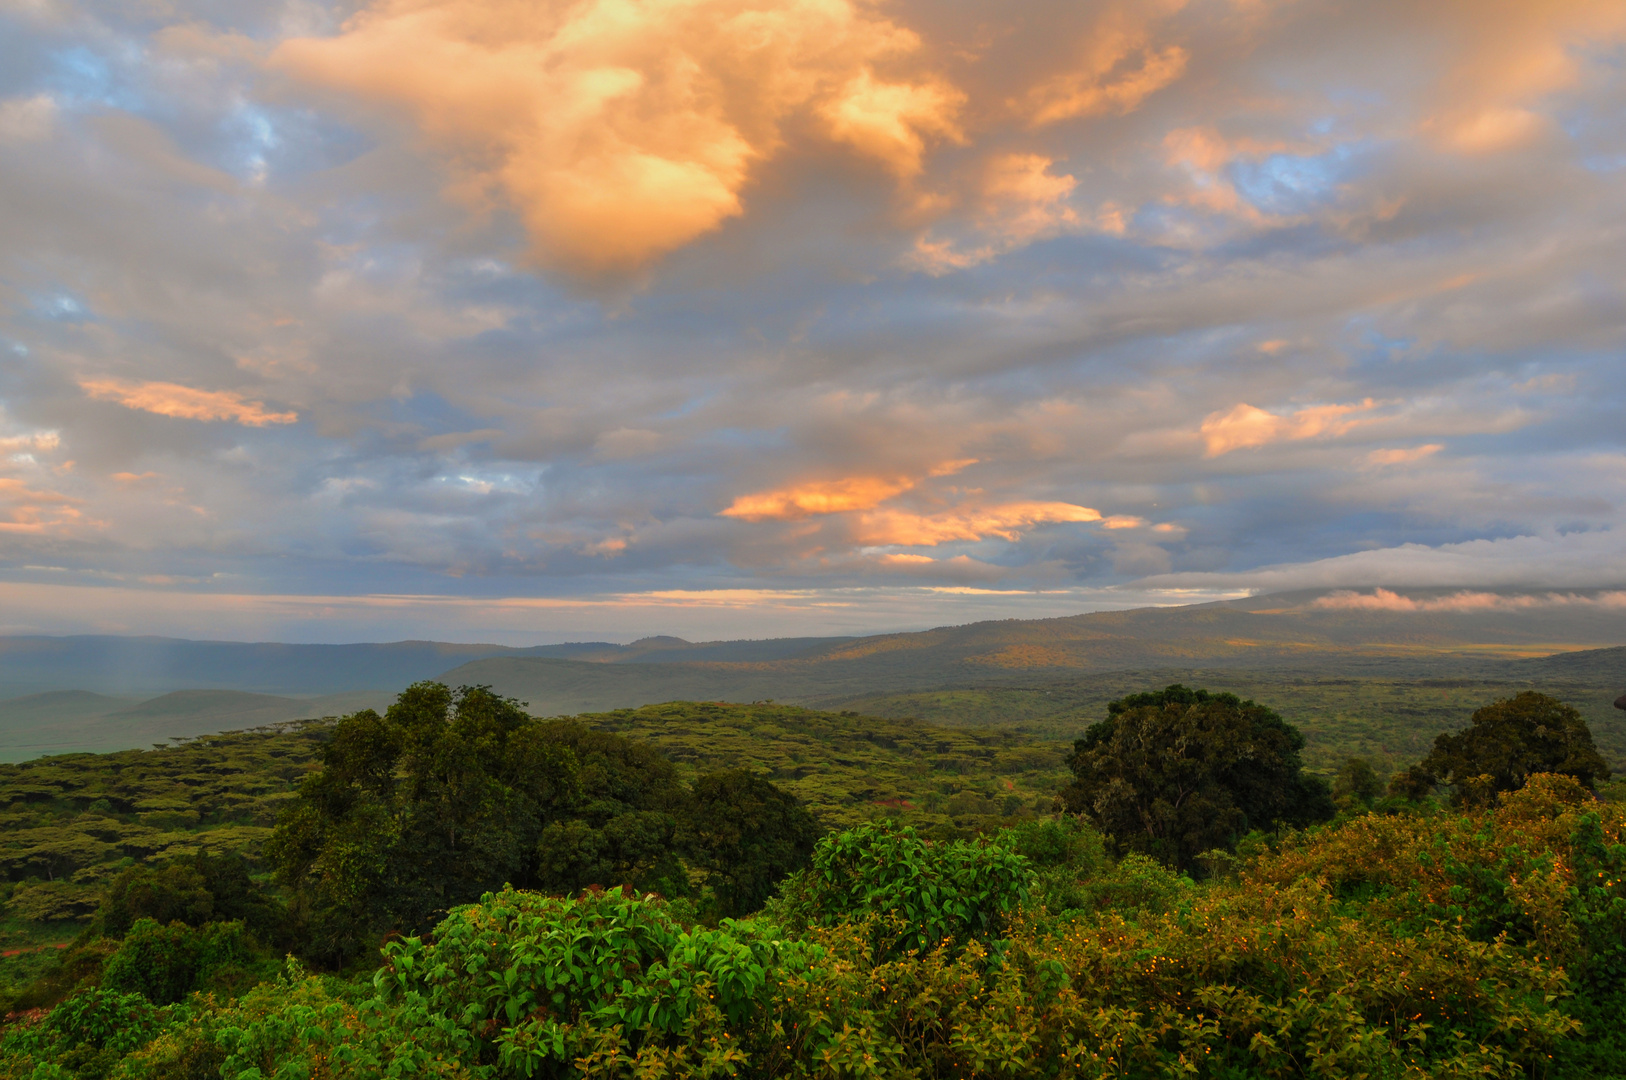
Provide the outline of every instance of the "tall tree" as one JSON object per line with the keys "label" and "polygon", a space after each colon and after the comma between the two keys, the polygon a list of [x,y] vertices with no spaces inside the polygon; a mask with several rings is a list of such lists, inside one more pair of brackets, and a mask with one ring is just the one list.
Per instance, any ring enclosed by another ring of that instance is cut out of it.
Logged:
{"label": "tall tree", "polygon": [[427,681],[408,687],[382,717],[369,709],[340,720],[322,753],[323,769],[303,782],[298,800],[284,815],[267,851],[294,895],[294,914],[307,929],[314,956],[335,963],[370,945],[385,929],[426,929],[441,912],[509,882],[530,883],[535,877],[535,847],[546,822],[569,813],[579,794],[576,759],[568,747],[557,743],[514,702],[481,687],[451,688]]}
{"label": "tall tree", "polygon": [[1556,773],[1572,776],[1590,789],[1596,780],[1609,778],[1610,769],[1594,745],[1589,727],[1573,707],[1538,692],[1525,691],[1511,698],[1499,700],[1474,712],[1469,728],[1438,736],[1429,755],[1410,771],[1423,780],[1453,785],[1453,801],[1461,805],[1490,803],[1498,793],[1521,789],[1531,774]]}
{"label": "tall tree", "polygon": [[1283,824],[1300,825],[1332,816],[1333,806],[1326,784],[1302,771],[1303,736],[1272,710],[1234,695],[1172,685],[1163,690],[1132,695],[1108,704],[1108,718],[1090,727],[1067,760],[1076,780],[1059,794],[1065,808],[1090,817],[1120,852],[1139,851],[1179,867],[1189,867],[1202,851],[1232,846],[1245,832]]}
{"label": "tall tree", "polygon": [[710,773],[697,779],[682,835],[684,846],[701,869],[708,871],[708,883],[717,899],[720,916],[737,917],[759,909],[771,896],[776,883],[786,875],[807,865],[823,829],[797,799],[747,769]]}

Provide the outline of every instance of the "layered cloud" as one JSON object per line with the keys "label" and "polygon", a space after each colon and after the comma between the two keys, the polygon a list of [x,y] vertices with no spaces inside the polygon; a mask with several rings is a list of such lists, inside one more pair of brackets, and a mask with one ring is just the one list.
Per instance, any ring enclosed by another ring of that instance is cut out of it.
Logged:
{"label": "layered cloud", "polygon": [[1388,589],[1378,588],[1368,593],[1340,589],[1311,601],[1311,607],[1323,610],[1383,611],[1462,614],[1486,611],[1513,611],[1549,607],[1587,607],[1613,609],[1626,608],[1626,591],[1606,591],[1594,594],[1558,593],[1508,595],[1488,592],[1463,590],[1442,596],[1407,596]]}
{"label": "layered cloud", "polygon": [[90,0],[0,11],[0,583],[93,609],[77,591],[145,589],[220,616],[311,627],[261,595],[359,626],[410,606],[417,627],[503,602],[505,635],[591,613],[638,633],[681,609],[753,633],[752,610],[854,630],[1093,605],[1295,588],[1360,590],[1336,612],[1438,586],[1471,598],[1521,584],[1563,594],[1626,584],[1626,400],[1618,365],[1626,340],[1626,134],[1625,15],[1619,2],[1182,0],[878,5],[858,0],[399,0],[158,5],[139,14]]}

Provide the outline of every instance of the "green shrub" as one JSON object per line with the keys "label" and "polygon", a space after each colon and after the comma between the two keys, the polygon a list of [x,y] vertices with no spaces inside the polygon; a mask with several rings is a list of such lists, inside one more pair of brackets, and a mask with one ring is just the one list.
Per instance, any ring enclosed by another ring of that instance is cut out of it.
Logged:
{"label": "green shrub", "polygon": [[[504,1076],[611,1075],[633,1060],[665,1060],[672,1076],[711,1076],[746,1058],[751,1042],[746,1033],[766,1031],[765,1013],[773,997],[771,982],[789,972],[805,971],[820,951],[786,939],[772,926],[726,920],[718,929],[683,928],[670,918],[662,901],[617,890],[567,900],[508,890],[453,912],[438,926],[432,943],[410,938],[385,946],[386,966],[375,980],[385,1000],[428,1017],[450,1018],[475,1039],[470,1064],[496,1065]],[[446,1030],[435,1048],[452,1051],[457,1038]],[[433,1033],[443,1029],[430,1022],[422,1030]]]}
{"label": "green shrub", "polygon": [[215,923],[196,929],[177,922],[164,926],[151,919],[139,919],[131,927],[117,951],[107,960],[101,983],[110,990],[139,994],[159,1006],[179,1002],[193,991],[213,988],[239,992],[256,982],[272,966],[267,951],[247,934],[241,922]]}
{"label": "green shrub", "polygon": [[1091,906],[1088,882],[1112,867],[1104,837],[1083,819],[1072,815],[1059,816],[1026,822],[1000,830],[995,841],[999,846],[1026,858],[1036,873],[1031,899],[1051,912],[1059,913]]}
{"label": "green shrub", "polygon": [[793,925],[832,925],[846,921],[873,920],[877,953],[910,952],[934,949],[945,943],[961,945],[971,939],[992,939],[1002,932],[1008,916],[1029,896],[1034,876],[1029,859],[984,840],[931,843],[920,839],[910,827],[897,828],[888,823],[871,823],[821,839],[814,851],[811,867],[786,881],[780,910]]}

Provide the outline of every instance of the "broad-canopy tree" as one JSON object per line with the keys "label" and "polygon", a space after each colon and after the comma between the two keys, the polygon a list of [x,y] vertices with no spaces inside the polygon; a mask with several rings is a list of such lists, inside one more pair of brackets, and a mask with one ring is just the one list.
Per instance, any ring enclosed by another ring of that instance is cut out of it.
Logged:
{"label": "broad-canopy tree", "polygon": [[1532,774],[1551,773],[1572,776],[1590,790],[1596,780],[1609,778],[1611,770],[1594,745],[1589,727],[1573,707],[1541,693],[1526,691],[1483,707],[1472,715],[1469,728],[1438,736],[1429,755],[1395,784],[1419,790],[1437,783],[1453,786],[1453,801],[1459,805],[1492,803],[1498,793],[1521,789]]}
{"label": "broad-canopy tree", "polygon": [[266,852],[292,896],[291,910],[315,959],[336,964],[371,947],[387,931],[425,932],[448,910],[508,885],[567,895],[595,885],[680,896],[693,892],[686,856],[702,869],[724,914],[742,914],[764,901],[779,877],[805,864],[817,833],[805,811],[765,779],[729,774],[698,779],[696,796],[682,784],[671,761],[649,745],[566,721],[533,720],[516,702],[482,687],[450,688],[427,681],[409,687],[382,716],[369,709],[341,719],[321,752],[322,768],[303,782],[296,802],[284,813]]}
{"label": "broad-canopy tree", "polygon": [[683,827],[683,845],[699,867],[707,872],[722,917],[738,917],[759,909],[769,899],[778,880],[807,864],[823,831],[811,814],[792,796],[747,769],[711,773],[695,782],[692,802]]}
{"label": "broad-canopy tree", "polygon": [[1058,797],[1069,812],[1086,814],[1112,841],[1117,853],[1140,852],[1177,867],[1190,867],[1201,852],[1229,847],[1250,830],[1302,824],[1331,817],[1334,810],[1326,783],[1302,772],[1303,736],[1271,709],[1228,693],[1214,694],[1176,684],[1163,690],[1132,695],[1108,704],[1108,718],[1090,727],[1067,760],[1076,778]]}

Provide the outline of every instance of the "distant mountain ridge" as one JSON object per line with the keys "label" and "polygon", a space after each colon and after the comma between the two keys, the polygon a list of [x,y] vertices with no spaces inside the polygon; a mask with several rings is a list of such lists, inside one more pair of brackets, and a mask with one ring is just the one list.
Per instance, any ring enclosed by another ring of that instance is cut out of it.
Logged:
{"label": "distant mountain ridge", "polygon": [[[802,704],[827,704],[866,694],[982,684],[1037,685],[1089,673],[1207,668],[1313,672],[1317,674],[1414,678],[1479,676],[1511,663],[1533,664],[1547,655],[1620,647],[1626,640],[1626,606],[1584,602],[1521,605],[1525,595],[1510,591],[1502,607],[1482,593],[1478,605],[1453,606],[1448,590],[1408,590],[1405,598],[1423,609],[1364,607],[1362,599],[1321,590],[1177,607],[1146,608],[1040,620],[999,620],[916,632],[841,639],[788,639],[778,659],[727,649],[734,643],[635,645],[541,656],[541,650],[473,660],[444,674],[449,683],[485,684],[530,703],[533,711],[554,714],[631,707],[662,700],[777,700]],[[1606,681],[1613,654],[1583,662]],[[703,651],[712,659],[688,659]],[[1617,676],[1626,687],[1626,667]]]}
{"label": "distant mountain ridge", "polygon": [[1626,606],[1596,592],[1559,598],[1510,590],[1465,595],[1438,589],[1384,594],[1310,591],[1178,607],[1146,608],[1040,620],[1004,620],[874,636],[692,642],[664,635],[628,643],[582,642],[529,647],[413,641],[354,645],[296,645],[108,637],[0,637],[0,699],[0,756],[120,746],[381,705],[411,682],[433,678],[453,684],[484,684],[526,702],[540,716],[595,712],[675,700],[773,701],[826,706],[870,696],[967,687],[1041,687],[1111,672],[1247,671],[1350,678],[1542,680],[1626,688]]}

